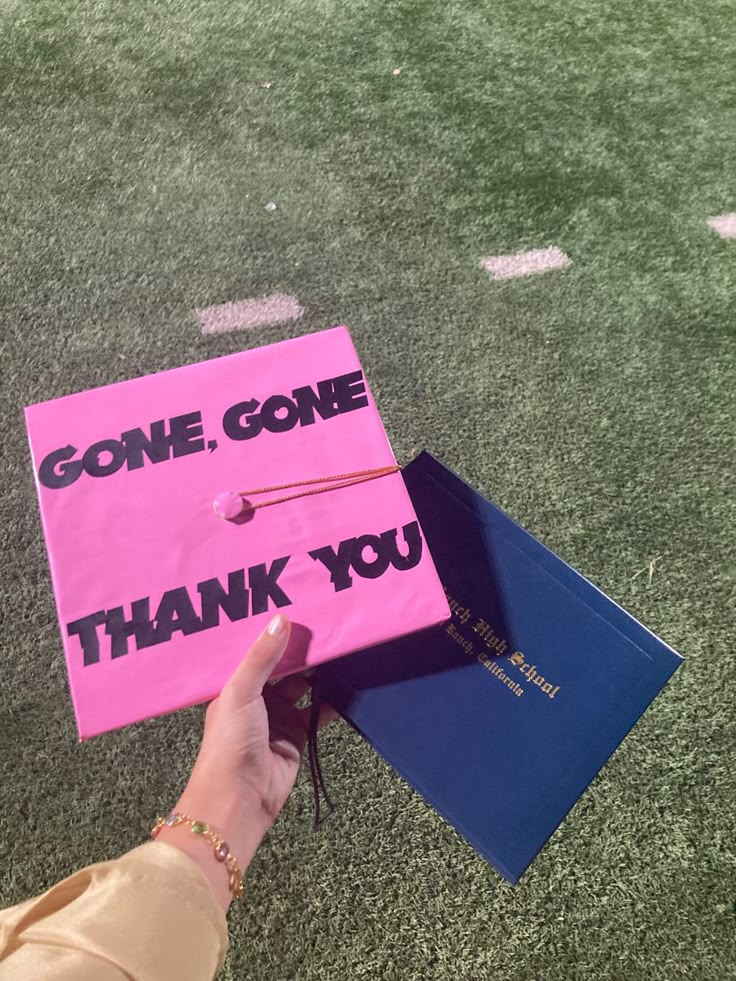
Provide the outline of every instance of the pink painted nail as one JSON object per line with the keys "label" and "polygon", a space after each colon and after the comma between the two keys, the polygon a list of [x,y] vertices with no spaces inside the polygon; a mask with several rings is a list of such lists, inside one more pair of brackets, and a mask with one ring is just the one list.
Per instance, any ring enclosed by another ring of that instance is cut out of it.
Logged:
{"label": "pink painted nail", "polygon": [[276,615],[267,627],[267,633],[272,636],[276,637],[281,636],[285,633],[287,625],[287,619],[282,615]]}

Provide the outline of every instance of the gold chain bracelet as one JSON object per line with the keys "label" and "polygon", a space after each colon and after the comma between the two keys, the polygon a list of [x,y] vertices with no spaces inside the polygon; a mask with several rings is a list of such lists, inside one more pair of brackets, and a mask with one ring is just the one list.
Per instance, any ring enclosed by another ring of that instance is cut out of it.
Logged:
{"label": "gold chain bracelet", "polygon": [[207,823],[195,820],[182,812],[172,812],[166,818],[158,817],[154,826],[151,831],[151,836],[155,839],[161,830],[166,827],[171,828],[180,825],[188,826],[192,833],[208,840],[213,846],[215,859],[219,862],[224,864],[229,874],[229,887],[235,899],[241,899],[244,887],[243,878],[237,861],[230,851],[227,842],[218,836]]}

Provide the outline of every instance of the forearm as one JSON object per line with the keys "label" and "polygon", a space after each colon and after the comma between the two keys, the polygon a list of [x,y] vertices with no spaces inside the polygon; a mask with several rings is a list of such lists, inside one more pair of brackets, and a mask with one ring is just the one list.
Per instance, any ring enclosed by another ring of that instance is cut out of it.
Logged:
{"label": "forearm", "polygon": [[13,908],[0,911],[0,975],[6,968],[10,976],[63,979],[120,979],[134,977],[196,981],[213,977],[222,964],[227,946],[226,920],[199,868],[175,848],[151,843],[133,850],[116,860],[87,867],[50,889],[47,893]]}

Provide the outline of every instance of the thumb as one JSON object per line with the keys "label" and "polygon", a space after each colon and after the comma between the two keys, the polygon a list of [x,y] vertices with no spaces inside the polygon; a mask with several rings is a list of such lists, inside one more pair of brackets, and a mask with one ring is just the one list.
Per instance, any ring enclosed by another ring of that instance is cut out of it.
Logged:
{"label": "thumb", "polygon": [[291,625],[286,615],[277,614],[244,657],[225,686],[222,693],[239,705],[244,705],[260,697],[266,682],[283,655],[289,640]]}

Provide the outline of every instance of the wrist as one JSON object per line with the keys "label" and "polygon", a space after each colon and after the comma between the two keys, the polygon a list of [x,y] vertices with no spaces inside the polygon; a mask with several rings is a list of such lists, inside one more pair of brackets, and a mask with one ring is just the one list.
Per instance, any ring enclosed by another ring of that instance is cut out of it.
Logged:
{"label": "wrist", "polygon": [[226,913],[234,896],[228,869],[214,858],[212,845],[200,836],[193,833],[184,824],[173,827],[163,827],[154,835],[156,842],[171,846],[187,856],[198,867],[209,884],[214,899]]}
{"label": "wrist", "polygon": [[237,794],[225,790],[221,784],[214,788],[189,783],[173,810],[189,814],[196,820],[205,822],[222,838],[228,843],[230,850],[236,857],[242,871],[245,872],[270,825],[259,806]]}
{"label": "wrist", "polygon": [[[223,795],[202,793],[202,788],[188,786],[173,809],[174,813],[184,815],[196,822],[202,824],[223,843],[224,848],[235,860],[241,877],[245,877],[246,870],[268,827],[257,808],[248,806],[246,802]],[[226,912],[234,896],[231,875],[224,860],[216,855],[216,850],[210,837],[196,832],[188,823],[176,823],[172,826],[163,825],[156,835],[156,839],[177,848],[194,861],[207,879],[215,898]]]}

